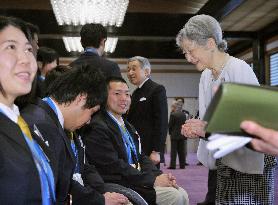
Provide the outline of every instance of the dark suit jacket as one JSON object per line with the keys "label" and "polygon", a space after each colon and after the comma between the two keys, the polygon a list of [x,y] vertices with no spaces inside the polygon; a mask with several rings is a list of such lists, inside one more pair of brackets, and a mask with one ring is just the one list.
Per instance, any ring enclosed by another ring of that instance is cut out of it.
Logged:
{"label": "dark suit jacket", "polygon": [[77,65],[86,65],[93,64],[98,66],[101,70],[106,78],[113,76],[122,77],[120,71],[118,64],[112,61],[111,61],[99,56],[96,54],[92,52],[87,52],[82,54],[81,55],[81,56],[74,61],[70,63],[70,66]]}
{"label": "dark suit jacket", "polygon": [[132,95],[132,99],[130,108],[128,114],[128,120],[136,129],[141,137],[142,147],[143,150],[146,155],[150,155],[152,151],[160,151],[164,145],[167,134],[168,126],[168,110],[166,92],[164,86],[157,84],[150,79],[145,82],[141,88],[137,88]]}
{"label": "dark suit jacket", "polygon": [[169,123],[169,133],[171,140],[178,140],[182,139],[186,140],[186,139],[181,133],[181,127],[185,122],[187,119],[187,117],[185,113],[181,111],[179,112],[175,112],[171,113]]}
{"label": "dark suit jacket", "polygon": [[37,97],[44,98],[46,94],[46,88],[44,80],[42,80],[38,75],[37,80],[36,95]]}
{"label": "dark suit jacket", "polygon": [[[41,191],[40,180],[38,172],[33,158],[32,153],[28,145],[25,140],[21,130],[18,125],[5,116],[4,114],[0,113],[0,182],[0,204],[19,205],[38,205],[42,203],[41,196]],[[34,140],[38,143],[50,161],[50,165],[53,171],[54,179],[56,176],[54,168],[55,166],[55,160],[52,155],[50,151],[44,143],[32,130],[30,130]]]}
{"label": "dark suit jacket", "polygon": [[70,193],[72,196],[72,205],[105,205],[105,203],[104,196],[102,195],[104,192],[104,182],[94,166],[84,162],[86,161],[85,157],[85,147],[81,139],[81,136],[79,136],[75,133],[74,137],[74,141],[76,148],[78,152],[78,164],[85,186],[82,186],[77,182],[73,180],[72,179],[72,183]]}
{"label": "dark suit jacket", "polygon": [[[104,197],[99,193],[95,190],[88,187],[84,187],[72,179],[73,174],[76,162],[71,146],[70,141],[68,137],[60,124],[57,116],[47,103],[39,99],[33,104],[31,104],[24,108],[22,114],[30,126],[36,125],[41,132],[42,135],[46,138],[53,153],[55,154],[56,160],[58,163],[58,179],[56,183],[56,198],[57,204],[63,204],[67,201],[67,197],[69,193],[74,195],[74,202],[77,204],[95,204],[104,205]],[[85,152],[78,148],[79,158],[78,162],[83,163],[83,158],[82,152]],[[80,167],[83,169],[83,166]]]}
{"label": "dark suit jacket", "polygon": [[[138,152],[138,136],[134,128],[126,121],[125,122],[126,127],[133,138],[137,149],[137,153],[139,157],[139,162],[141,166],[141,171],[138,170],[129,165],[125,147],[120,130],[118,126],[104,110],[96,114],[92,119],[90,124],[86,129],[84,133],[84,140],[86,147],[86,153],[87,159],[90,164],[94,164],[104,180],[106,182],[116,183],[130,188],[136,191],[144,197],[149,203],[155,203],[155,192],[153,188],[155,178],[161,173],[145,155]],[[136,159],[133,155],[133,158],[136,162]]]}
{"label": "dark suit jacket", "polygon": [[31,128],[35,124],[38,128],[43,136],[48,140],[49,146],[52,150],[58,162],[58,179],[56,183],[56,198],[57,204],[64,204],[67,200],[67,196],[69,192],[71,179],[75,165],[75,158],[71,148],[70,141],[59,122],[58,118],[53,110],[45,102],[40,99],[38,99],[34,104],[30,104],[21,111],[22,115]]}

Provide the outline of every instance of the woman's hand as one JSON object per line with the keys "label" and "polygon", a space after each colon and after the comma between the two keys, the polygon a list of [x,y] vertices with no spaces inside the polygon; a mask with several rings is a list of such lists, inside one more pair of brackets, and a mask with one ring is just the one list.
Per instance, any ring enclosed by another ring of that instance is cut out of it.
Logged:
{"label": "woman's hand", "polygon": [[205,137],[205,127],[207,123],[207,122],[197,119],[190,119],[186,121],[185,122],[184,126],[183,124],[181,130],[181,134],[188,138],[194,138],[201,137]]}

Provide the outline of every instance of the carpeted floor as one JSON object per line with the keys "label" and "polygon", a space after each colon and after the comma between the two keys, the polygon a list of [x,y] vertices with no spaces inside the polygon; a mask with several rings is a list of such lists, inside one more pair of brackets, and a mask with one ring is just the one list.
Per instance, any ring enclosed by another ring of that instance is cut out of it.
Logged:
{"label": "carpeted floor", "polygon": [[[198,161],[197,162],[196,154],[194,153],[189,153],[187,157],[187,163],[189,163],[189,167],[187,165],[185,169],[179,169],[179,167],[177,164],[177,169],[173,170],[167,169],[167,168],[169,164],[169,155],[165,154],[166,165],[165,167],[162,163],[160,168],[164,171],[163,172],[167,173],[171,172],[172,174],[176,176],[178,184],[186,190],[189,195],[190,203],[190,205],[195,205],[199,202],[203,201],[205,197],[207,190],[207,181],[208,169],[203,166],[198,166],[196,165]],[[274,205],[278,205],[278,176],[276,173],[275,184],[275,201]],[[277,172],[278,168],[276,171]]]}

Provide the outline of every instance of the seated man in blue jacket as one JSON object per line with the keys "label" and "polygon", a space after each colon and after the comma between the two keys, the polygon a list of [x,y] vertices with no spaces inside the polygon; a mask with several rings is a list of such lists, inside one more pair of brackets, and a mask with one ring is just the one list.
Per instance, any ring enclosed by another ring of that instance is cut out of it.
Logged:
{"label": "seated man in blue jacket", "polygon": [[97,113],[84,131],[84,142],[86,146],[86,156],[89,164],[94,164],[105,182],[117,183],[137,191],[149,204],[170,205],[184,205],[189,204],[188,195],[182,188],[178,187],[175,178],[172,174],[162,174],[153,164],[148,157],[141,153],[140,142],[140,138],[133,126],[126,121],[122,116],[128,109],[131,101],[129,89],[124,79],[116,77],[107,78],[108,95],[106,108]]}

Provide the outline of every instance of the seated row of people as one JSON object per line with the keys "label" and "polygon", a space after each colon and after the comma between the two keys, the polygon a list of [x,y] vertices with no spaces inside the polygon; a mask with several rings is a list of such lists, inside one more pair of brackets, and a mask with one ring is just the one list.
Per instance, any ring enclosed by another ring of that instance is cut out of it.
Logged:
{"label": "seated row of people", "polygon": [[[116,129],[119,135],[121,132],[115,117],[121,116],[123,111],[127,109],[130,101],[130,97],[126,83],[120,78],[115,81],[109,81],[109,90],[107,99],[107,85],[105,79],[97,65],[74,66],[69,69],[63,69],[53,76],[46,88],[46,97],[42,99],[38,98],[26,104],[24,98],[31,90],[37,69],[37,65],[32,50],[30,32],[25,22],[15,18],[7,17],[0,17],[0,120],[1,124],[0,128],[1,142],[0,147],[1,169],[0,201],[4,204],[65,204],[70,201],[69,194],[73,204],[126,204],[130,203],[169,204],[188,204],[188,197],[185,191],[177,185],[174,177],[170,174],[162,174],[139,149],[138,137],[135,132],[127,122],[124,123],[129,130],[119,136],[118,142],[110,141],[98,148],[91,142],[101,137],[107,141],[107,135],[94,135],[103,130],[102,126],[99,131],[94,131],[94,119],[83,132],[83,139],[74,132],[90,121],[92,115],[99,111],[98,116],[105,114],[113,123],[108,131],[112,132]],[[107,153],[111,152],[115,154],[113,159],[119,166],[113,166]],[[121,104],[122,92],[118,97],[118,89],[124,88],[125,102]],[[122,109],[118,114],[108,108],[114,106]],[[21,99],[17,99],[21,109],[20,112],[14,101],[21,96],[25,96]],[[143,199],[136,193],[132,189],[139,192]],[[116,183],[112,186],[107,182]],[[98,159],[102,155],[107,157]],[[115,100],[109,101],[113,96]],[[21,100],[25,103],[20,104]]]}

